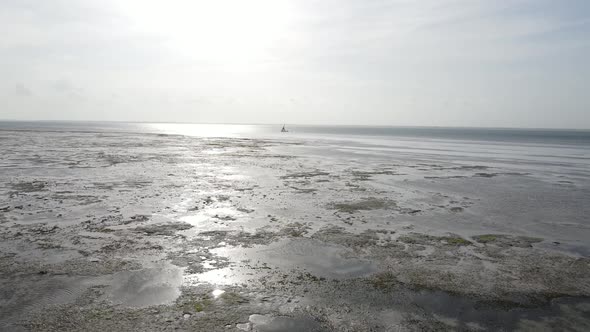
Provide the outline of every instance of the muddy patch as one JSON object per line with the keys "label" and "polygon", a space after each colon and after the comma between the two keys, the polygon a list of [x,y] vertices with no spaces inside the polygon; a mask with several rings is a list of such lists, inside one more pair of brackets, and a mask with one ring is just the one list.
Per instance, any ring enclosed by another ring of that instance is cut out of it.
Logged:
{"label": "muddy patch", "polygon": [[142,226],[134,228],[134,232],[143,233],[149,236],[155,236],[159,235],[164,236],[174,236],[177,232],[189,229],[191,229],[193,226],[187,223],[181,222],[174,223],[156,224],[152,225]]}
{"label": "muddy patch", "polygon": [[300,179],[309,179],[315,177],[325,176],[329,176],[330,174],[331,173],[316,170],[316,171],[305,172],[293,173],[286,175],[280,177],[280,178],[285,180]]}
{"label": "muddy patch", "polygon": [[386,231],[382,232],[373,230],[367,230],[359,234],[356,234],[345,231],[345,227],[333,226],[329,226],[321,229],[312,235],[311,238],[327,243],[337,244],[345,247],[354,248],[360,247],[361,248],[382,245],[381,238],[379,235],[387,234],[390,232]]}
{"label": "muddy patch", "polygon": [[14,190],[19,193],[30,193],[37,192],[46,191],[49,184],[49,183],[45,181],[36,180],[34,181],[25,181],[14,183],[12,185],[13,190]]}
{"label": "muddy patch", "polygon": [[407,244],[418,245],[431,245],[435,243],[439,243],[443,245],[456,246],[465,246],[472,245],[472,242],[461,237],[461,236],[453,234],[446,236],[436,236],[424,234],[414,233],[408,233],[410,234],[402,235],[397,240]]}
{"label": "muddy patch", "polygon": [[400,173],[399,173],[394,170],[388,169],[382,169],[384,170],[363,171],[357,170],[349,172],[352,176],[354,181],[368,181],[372,179],[375,175],[387,175],[392,176],[397,175],[397,176],[401,175],[405,175]]}

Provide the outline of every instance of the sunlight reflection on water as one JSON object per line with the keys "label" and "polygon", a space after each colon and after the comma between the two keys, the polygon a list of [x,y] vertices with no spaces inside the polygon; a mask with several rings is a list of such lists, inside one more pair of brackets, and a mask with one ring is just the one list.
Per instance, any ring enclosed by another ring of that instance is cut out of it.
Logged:
{"label": "sunlight reflection on water", "polygon": [[243,271],[230,267],[226,267],[196,274],[184,275],[184,283],[188,285],[208,284],[219,285],[234,285],[247,282],[249,279],[253,278],[253,271]]}
{"label": "sunlight reflection on water", "polygon": [[251,125],[238,125],[216,124],[188,124],[166,123],[151,123],[144,126],[166,134],[206,137],[235,137],[252,134],[257,131],[256,127]]}

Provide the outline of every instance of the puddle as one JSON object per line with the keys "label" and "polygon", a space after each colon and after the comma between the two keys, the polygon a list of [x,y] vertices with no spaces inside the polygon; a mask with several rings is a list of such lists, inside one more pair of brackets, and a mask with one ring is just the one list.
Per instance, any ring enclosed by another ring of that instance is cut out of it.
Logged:
{"label": "puddle", "polygon": [[542,248],[553,251],[560,252],[565,254],[583,258],[586,257],[590,257],[590,246],[583,244],[578,244],[554,242],[544,242],[537,245]]}
{"label": "puddle", "polygon": [[44,275],[40,275],[30,278],[21,278],[17,283],[9,280],[0,280],[0,330],[12,331],[15,328],[13,324],[28,314],[37,312],[46,308],[47,306],[72,303],[86,291],[90,287],[96,283],[92,278],[81,278],[58,276],[48,277]]}
{"label": "puddle", "polygon": [[302,239],[300,240],[293,240],[273,248],[261,251],[261,254],[266,256],[266,263],[285,268],[299,267],[306,270],[315,275],[339,279],[340,278],[354,278],[366,276],[374,273],[378,271],[376,266],[372,262],[343,256],[351,251],[344,247],[327,245],[319,241],[308,239]]}
{"label": "puddle", "polygon": [[21,278],[18,282],[0,279],[0,331],[11,331],[15,328],[14,324],[27,315],[41,311],[49,306],[73,303],[82,296],[90,287],[107,284],[106,297],[115,304],[131,307],[141,307],[172,303],[180,294],[179,288],[182,283],[182,269],[171,265],[167,264],[139,270],[120,272],[110,276],[92,277],[79,277],[51,276],[43,274],[36,275],[29,278]]}
{"label": "puddle", "polygon": [[206,208],[194,214],[181,217],[178,219],[195,227],[193,232],[214,230],[227,228],[231,224],[235,225],[238,223],[244,223],[246,215],[233,208],[227,207],[217,207],[213,208]]}
{"label": "puddle", "polygon": [[221,256],[227,256],[236,261],[248,259],[257,264],[265,264],[271,267],[276,267],[288,270],[295,268],[299,268],[307,271],[317,276],[336,279],[364,277],[379,271],[373,263],[369,261],[347,256],[352,254],[351,250],[347,248],[335,245],[329,245],[317,240],[302,238],[303,239],[281,241],[277,243],[267,246],[251,248],[218,248],[211,251]]}
{"label": "puddle", "polygon": [[[421,291],[411,291],[405,294],[406,298],[411,305],[431,314],[438,320],[444,322],[458,330],[467,330],[471,329],[480,330],[556,330],[563,324],[575,322],[575,326],[585,326],[584,330],[590,329],[590,322],[588,318],[590,314],[590,298],[578,297],[566,297],[554,299],[544,305],[532,307],[526,307],[500,302],[485,302],[472,298],[456,296],[445,292],[425,290]],[[403,312],[407,310],[407,306],[405,305],[399,309]],[[398,318],[403,317],[398,314]]]}
{"label": "puddle", "polygon": [[244,271],[246,270],[230,267],[226,267],[224,268],[211,270],[201,273],[184,276],[184,283],[188,285],[208,284],[219,285],[232,285],[246,283],[249,279],[254,277],[254,273],[250,270]]}
{"label": "puddle", "polygon": [[178,220],[185,222],[186,222],[194,226],[201,226],[210,219],[212,217],[204,214],[195,214],[197,215],[193,215],[182,217]]}
{"label": "puddle", "polygon": [[277,316],[253,314],[254,315],[250,315],[248,323],[238,324],[236,326],[238,330],[247,331],[270,332],[316,332],[325,331],[317,321],[307,317],[297,317]]}
{"label": "puddle", "polygon": [[174,301],[180,294],[180,289],[183,279],[183,273],[182,269],[169,264],[160,266],[132,271],[125,271],[114,274],[107,290],[107,297],[114,303],[129,307],[145,307],[155,305],[168,304]]}

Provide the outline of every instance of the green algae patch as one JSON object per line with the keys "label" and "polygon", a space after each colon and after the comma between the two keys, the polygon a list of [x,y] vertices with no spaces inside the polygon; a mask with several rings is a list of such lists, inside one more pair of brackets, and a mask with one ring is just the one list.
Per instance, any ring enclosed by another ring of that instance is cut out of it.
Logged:
{"label": "green algae patch", "polygon": [[453,246],[468,246],[473,244],[472,242],[461,237],[456,235],[441,236],[437,236],[415,233],[409,233],[409,234],[398,237],[398,241],[408,244],[417,245],[431,245],[441,243]]}
{"label": "green algae patch", "polygon": [[212,302],[209,298],[204,298],[200,301],[196,301],[192,303],[192,305],[194,309],[195,312],[201,312],[206,310],[211,307],[213,303]]}
{"label": "green algae patch", "polygon": [[461,246],[465,246],[472,245],[472,242],[460,237],[444,237],[446,238],[442,238],[450,245]]}
{"label": "green algae patch", "polygon": [[211,309],[214,303],[208,295],[204,295],[206,296],[195,298],[193,297],[181,299],[177,306],[177,307],[181,309],[185,312],[194,312],[199,313]]}
{"label": "green algae patch", "polygon": [[[348,232],[343,227],[337,226],[328,226],[319,230],[310,237],[312,238],[327,243],[331,243],[353,248],[365,248],[376,247],[379,242],[379,238],[378,233],[381,231],[367,230],[359,234]],[[387,245],[391,245],[391,243],[382,243],[383,246]]]}
{"label": "green algae patch", "polygon": [[204,310],[204,306],[200,303],[196,303],[194,306],[195,313],[196,312],[202,312]]}
{"label": "green algae patch", "polygon": [[473,238],[476,242],[483,243],[488,243],[496,241],[498,237],[498,235],[489,234],[485,234],[485,235],[474,236]]}
{"label": "green algae patch", "polygon": [[233,292],[226,292],[222,294],[220,296],[224,303],[231,305],[234,305],[248,303],[249,301],[248,299],[237,293]]}
{"label": "green algae patch", "polygon": [[389,272],[384,272],[375,275],[374,277],[369,280],[369,284],[370,284],[375,288],[381,290],[389,290],[396,287],[400,284],[396,277],[393,273]]}
{"label": "green algae patch", "polygon": [[338,212],[349,213],[351,214],[360,211],[377,210],[382,209],[386,209],[397,206],[395,202],[390,200],[371,197],[359,201],[351,202],[331,203],[327,205],[329,209],[337,210]]}
{"label": "green algae patch", "polygon": [[498,234],[486,234],[482,235],[474,236],[472,238],[477,242],[486,245],[493,245],[501,247],[511,247],[530,248],[535,243],[542,242],[544,239],[534,237],[522,236],[517,236]]}
{"label": "green algae patch", "polygon": [[114,309],[112,308],[95,308],[88,310],[86,314],[88,318],[89,319],[96,319],[98,320],[107,319],[107,320],[112,318],[114,314]]}
{"label": "green algae patch", "polygon": [[409,234],[398,236],[397,240],[406,244],[417,245],[432,245],[441,242],[443,238],[435,236],[425,234],[415,233],[407,233]]}

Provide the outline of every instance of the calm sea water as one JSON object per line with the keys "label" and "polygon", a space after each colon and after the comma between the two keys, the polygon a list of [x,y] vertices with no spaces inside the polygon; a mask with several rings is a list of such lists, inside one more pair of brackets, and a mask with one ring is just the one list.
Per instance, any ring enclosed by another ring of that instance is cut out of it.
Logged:
{"label": "calm sea water", "polygon": [[112,132],[180,135],[199,137],[227,137],[260,138],[304,141],[324,144],[324,150],[319,153],[352,153],[364,155],[368,158],[376,156],[391,156],[413,158],[430,157],[446,159],[473,161],[486,161],[492,163],[517,166],[521,165],[554,172],[560,167],[571,175],[578,175],[583,178],[590,177],[590,130],[519,129],[463,128],[421,127],[379,127],[357,126],[287,126],[288,133],[280,133],[281,125],[186,124],[102,122],[34,122],[0,121],[0,130],[9,131],[83,132],[90,133],[105,133]]}
{"label": "calm sea water", "polygon": [[64,122],[42,121],[38,122],[0,121],[0,131],[18,131],[24,134],[28,131],[65,133],[69,132],[88,133],[135,133],[177,135],[200,137],[225,137],[258,138],[301,141],[309,143],[315,149],[307,149],[301,153],[322,156],[328,155],[346,157],[353,155],[365,158],[368,162],[390,158],[414,160],[428,160],[473,163],[483,163],[489,166],[510,169],[521,172],[533,172],[540,176],[566,176],[581,183],[590,183],[590,130],[518,129],[409,127],[328,126],[287,126],[288,133],[280,133],[281,125],[188,124],[103,122]]}
{"label": "calm sea water", "polygon": [[250,125],[228,124],[191,124],[157,123],[94,122],[83,122],[41,121],[37,122],[11,121],[0,121],[0,130],[38,130],[61,131],[94,132],[104,132],[115,131],[119,132],[180,134],[191,136],[214,137],[278,137],[283,138],[302,137],[347,138],[352,139],[366,137],[391,138],[406,138],[498,142],[531,143],[565,145],[590,145],[590,130],[531,129],[481,128],[410,127],[346,126],[319,126],[287,125],[288,133],[280,133],[281,125]]}

